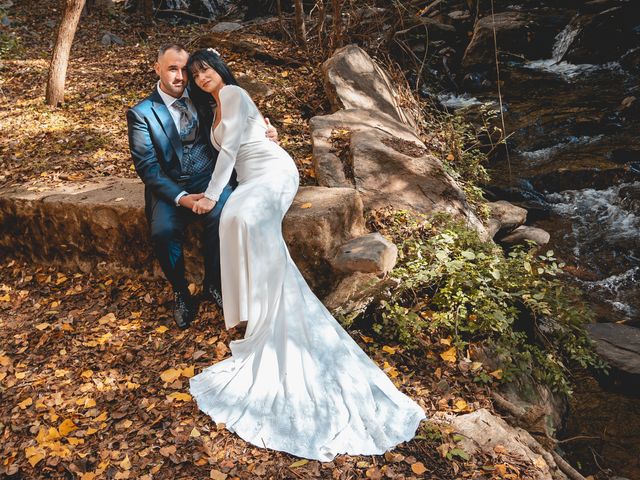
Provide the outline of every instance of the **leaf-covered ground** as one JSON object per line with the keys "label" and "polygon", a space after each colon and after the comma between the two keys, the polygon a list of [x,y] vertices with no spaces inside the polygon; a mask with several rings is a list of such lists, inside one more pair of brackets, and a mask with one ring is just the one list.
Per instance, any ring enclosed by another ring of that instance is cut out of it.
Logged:
{"label": "leaf-covered ground", "polygon": [[[100,478],[129,479],[174,478],[191,479],[214,478],[330,479],[381,478],[397,479],[522,478],[520,467],[497,452],[494,459],[485,459],[484,466],[464,460],[464,452],[456,452],[454,438],[425,421],[416,438],[384,456],[368,457],[339,456],[332,463],[306,462],[292,456],[251,446],[201,413],[188,395],[188,379],[203,368],[228,356],[228,341],[241,336],[241,331],[226,332],[217,308],[203,301],[197,321],[186,332],[176,329],[171,318],[171,294],[164,281],[79,274],[7,260],[0,267],[0,477],[9,478]],[[409,355],[400,348],[354,331],[350,333],[401,389],[416,399],[431,416],[465,412],[488,406],[483,390],[472,382],[471,363],[457,357],[444,338],[419,355]]]}
{"label": "leaf-covered ground", "polygon": [[[243,332],[227,332],[217,309],[208,303],[201,305],[198,320],[185,332],[176,329],[171,318],[171,295],[165,281],[118,276],[106,277],[43,267],[6,258],[0,259],[0,478],[15,479],[65,478],[72,479],[316,479],[379,479],[528,478],[522,467],[498,452],[491,458],[468,460],[449,433],[424,422],[416,439],[381,457],[340,456],[330,463],[301,460],[286,454],[253,447],[200,413],[188,394],[188,377],[229,355],[228,342]],[[49,58],[62,3],[25,0],[4,11],[11,24],[0,29],[0,187],[27,183],[31,188],[101,176],[135,177],[127,148],[125,110],[147,95],[156,82],[152,67],[157,46],[168,41],[188,42],[209,30],[207,25],[175,26],[162,20],[148,27],[120,11],[96,12],[82,18],[69,65],[65,105],[55,110],[43,104]],[[276,39],[273,23],[242,31],[236,38],[250,41],[276,57],[280,55],[298,59],[299,67],[277,66],[219,48],[234,70],[266,85],[274,93],[257,99],[260,107],[279,129],[282,144],[293,154],[305,183],[313,183],[308,118],[328,111],[320,79],[318,59]],[[410,354],[366,332],[349,332],[396,383],[422,405],[431,417],[490,407],[484,388],[474,383],[471,361],[458,358],[446,339],[432,339],[422,352]],[[103,46],[99,40],[108,31],[124,39],[124,46]]]}
{"label": "leaf-covered ground", "polygon": [[[0,186],[28,183],[32,186],[80,180],[98,176],[135,177],[128,149],[125,114],[127,109],[150,94],[157,80],[153,69],[157,48],[164,43],[177,42],[187,44],[210,29],[210,25],[188,25],[176,26],[166,22],[145,26],[137,19],[117,10],[108,13],[98,11],[81,18],[73,46],[67,76],[64,105],[56,110],[44,104],[44,96],[49,61],[63,2],[21,1],[7,11],[10,26],[0,27],[0,148]],[[308,55],[267,36],[269,25],[245,30],[231,37],[249,41],[277,57],[284,54],[300,61],[295,68],[270,64],[218,47],[236,75],[243,75],[268,87],[272,94],[256,98],[259,107],[279,130],[282,144],[292,155],[299,166],[303,184],[313,183],[308,119],[313,115],[325,113],[327,108],[317,70],[318,66]],[[126,44],[105,46],[100,42],[105,31],[119,36]]]}

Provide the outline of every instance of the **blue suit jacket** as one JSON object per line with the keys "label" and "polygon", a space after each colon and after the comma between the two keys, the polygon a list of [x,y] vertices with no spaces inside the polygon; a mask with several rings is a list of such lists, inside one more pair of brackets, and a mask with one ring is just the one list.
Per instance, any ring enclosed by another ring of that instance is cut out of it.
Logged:
{"label": "blue suit jacket", "polygon": [[[148,205],[152,194],[169,202],[173,203],[176,197],[183,191],[191,193],[201,193],[190,190],[195,183],[183,178],[181,167],[181,160],[183,153],[183,148],[181,140],[170,113],[158,92],[154,90],[153,94],[127,111],[128,135],[131,154],[136,171],[145,185],[145,199]],[[209,146],[215,163],[217,152],[211,145],[209,136],[212,120],[212,114],[208,115],[199,112],[198,119],[199,124],[198,131],[199,141],[206,142]],[[198,187],[202,189],[202,180],[211,178],[212,169],[199,176]]]}

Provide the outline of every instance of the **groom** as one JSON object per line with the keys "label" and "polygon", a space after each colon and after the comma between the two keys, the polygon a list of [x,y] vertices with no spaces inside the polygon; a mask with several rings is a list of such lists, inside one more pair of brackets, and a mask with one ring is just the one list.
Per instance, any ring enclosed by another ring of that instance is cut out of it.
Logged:
{"label": "groom", "polygon": [[[204,292],[221,307],[221,289],[218,227],[222,209],[233,188],[232,182],[227,185],[213,210],[203,215],[197,215],[191,210],[195,202],[202,197],[211,177],[218,153],[210,143],[210,131],[213,118],[212,112],[198,112],[189,96],[186,66],[189,56],[186,50],[177,43],[160,47],[154,69],[160,79],[151,95],[127,111],[129,145],[135,169],[145,185],[145,211],[150,230],[153,249],[165,276],[172,286],[175,300],[174,318],[179,329],[187,328],[197,314],[197,306],[188,289],[185,274],[183,246],[187,226],[194,220],[203,222]],[[266,135],[272,140],[277,140],[277,132],[270,126]]]}

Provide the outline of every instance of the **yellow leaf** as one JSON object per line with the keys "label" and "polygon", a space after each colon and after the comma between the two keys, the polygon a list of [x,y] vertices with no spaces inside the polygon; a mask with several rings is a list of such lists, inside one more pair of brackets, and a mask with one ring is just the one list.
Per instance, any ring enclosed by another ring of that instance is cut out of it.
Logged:
{"label": "yellow leaf", "polygon": [[458,411],[460,411],[465,410],[468,406],[466,401],[462,399],[455,401],[455,406]]}
{"label": "yellow leaf", "polygon": [[162,333],[166,333],[164,332],[168,331],[168,327],[164,326],[159,326],[155,331],[162,334]]}
{"label": "yellow leaf", "polygon": [[289,73],[288,71],[283,71],[282,73],[281,71],[281,76],[284,78],[288,77]]}
{"label": "yellow leaf", "polygon": [[302,460],[297,461],[288,466],[290,467],[288,468],[297,468],[305,465],[310,461],[306,459],[302,459]]}
{"label": "yellow leaf", "polygon": [[453,154],[449,153],[451,154],[448,154],[446,158],[447,158],[447,160],[451,161],[455,159],[453,158],[455,158]]}
{"label": "yellow leaf", "polygon": [[197,438],[201,436],[200,432],[194,427],[190,433],[190,437],[192,437]]}
{"label": "yellow leaf", "polygon": [[183,369],[182,370],[182,376],[189,378],[193,377],[195,374],[195,366],[192,365]]}
{"label": "yellow leaf", "polygon": [[33,401],[31,397],[28,397],[28,398],[19,403],[18,406],[23,410],[27,408],[29,406],[33,404]]}
{"label": "yellow leaf", "polygon": [[86,435],[91,435],[97,432],[99,430],[89,427],[86,431]]}
{"label": "yellow leaf", "polygon": [[0,381],[2,381],[7,375],[7,373],[5,372],[0,372]]}
{"label": "yellow leaf", "polygon": [[58,301],[53,301],[50,306],[51,309],[53,309],[57,308],[60,304],[60,302]]}
{"label": "yellow leaf", "polygon": [[81,377],[88,379],[89,378],[93,375],[94,372],[91,370],[86,370],[81,373]]}
{"label": "yellow leaf", "polygon": [[387,346],[383,346],[382,349],[383,351],[392,355],[396,353],[395,352],[396,350],[394,348]]}
{"label": "yellow leaf", "polygon": [[442,338],[440,339],[440,343],[446,345],[451,345],[451,338],[449,337],[447,338]]}
{"label": "yellow leaf", "polygon": [[124,460],[119,464],[121,468],[122,468],[125,470],[130,470],[132,465],[128,456],[129,455],[126,455]]}
{"label": "yellow leaf", "polygon": [[166,370],[160,375],[161,379],[165,382],[170,383],[179,378],[182,372],[182,371],[178,369],[171,368],[167,370]]}
{"label": "yellow leaf", "polygon": [[187,393],[180,392],[176,392],[166,396],[168,399],[186,402],[191,400],[191,395]]}
{"label": "yellow leaf", "polygon": [[95,473],[91,472],[87,472],[82,474],[81,473],[80,480],[94,480],[97,478]]}
{"label": "yellow leaf", "polygon": [[415,474],[420,475],[424,474],[427,470],[422,462],[417,462],[411,465],[411,469]]}
{"label": "yellow leaf", "polygon": [[456,349],[455,347],[451,347],[451,348],[444,352],[440,354],[441,358],[446,361],[449,362],[455,362],[457,357],[456,353]]}
{"label": "yellow leaf", "polygon": [[471,366],[471,370],[474,371],[475,371],[481,368],[482,366],[482,362],[480,362],[474,361],[476,362],[472,362]]}
{"label": "yellow leaf", "polygon": [[68,278],[66,276],[62,275],[63,276],[59,276],[59,278],[55,281],[56,285],[60,285],[68,280]]}
{"label": "yellow leaf", "polygon": [[15,378],[20,380],[25,378],[27,373],[26,371],[21,371],[23,372],[16,372],[15,374]]}
{"label": "yellow leaf", "polygon": [[107,412],[103,412],[103,413],[99,415],[99,416],[94,419],[94,421],[99,422],[104,422],[107,418],[108,417]]}
{"label": "yellow leaf", "polygon": [[489,375],[490,375],[497,379],[502,379],[503,375],[503,373],[502,369],[498,369],[494,371],[489,373]]}
{"label": "yellow leaf", "polygon": [[442,376],[442,370],[439,366],[435,371],[435,375],[439,380]]}
{"label": "yellow leaf", "polygon": [[0,366],[8,366],[12,364],[10,357],[9,357],[5,355],[0,355]]}
{"label": "yellow leaf", "polygon": [[308,209],[312,207],[312,203],[310,202],[308,202],[301,205],[302,210],[303,209]]}
{"label": "yellow leaf", "polygon": [[45,458],[43,454],[39,452],[27,457],[31,466],[34,467],[42,460]]}
{"label": "yellow leaf", "polygon": [[58,429],[60,433],[60,435],[64,437],[78,428],[73,422],[73,421],[69,419],[65,419],[59,426]]}
{"label": "yellow leaf", "polygon": [[0,296],[0,301],[5,302],[10,302],[10,295],[7,293],[3,294],[5,295]]}
{"label": "yellow leaf", "polygon": [[98,322],[100,325],[109,324],[113,324],[117,321],[116,317],[114,313],[108,313],[99,319]]}
{"label": "yellow leaf", "polygon": [[84,439],[80,438],[70,437],[66,439],[68,443],[75,446],[76,445],[84,444]]}
{"label": "yellow leaf", "polygon": [[41,331],[49,327],[50,327],[50,323],[44,322],[39,324],[38,324],[34,327],[37,329]]}
{"label": "yellow leaf", "polygon": [[366,343],[371,343],[373,342],[373,338],[362,335],[361,336],[362,340]]}

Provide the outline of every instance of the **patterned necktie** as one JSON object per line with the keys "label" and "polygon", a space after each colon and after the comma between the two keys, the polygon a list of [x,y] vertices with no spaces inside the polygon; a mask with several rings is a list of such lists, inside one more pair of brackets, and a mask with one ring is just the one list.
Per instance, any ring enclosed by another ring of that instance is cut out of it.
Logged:
{"label": "patterned necktie", "polygon": [[182,142],[191,142],[195,140],[196,128],[196,119],[192,112],[188,109],[187,102],[190,100],[186,97],[181,97],[175,101],[172,105],[180,111],[180,130],[179,132]]}

